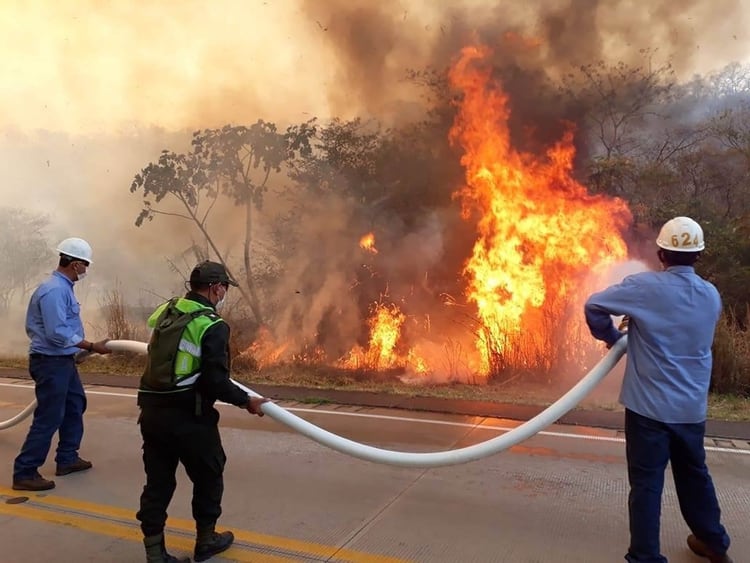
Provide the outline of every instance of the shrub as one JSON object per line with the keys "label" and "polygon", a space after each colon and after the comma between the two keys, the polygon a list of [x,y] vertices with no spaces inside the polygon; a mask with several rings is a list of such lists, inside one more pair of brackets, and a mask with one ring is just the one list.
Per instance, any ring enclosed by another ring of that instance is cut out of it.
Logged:
{"label": "shrub", "polygon": [[[713,347],[713,365],[711,389],[715,392],[745,396],[750,396],[750,329],[742,327],[737,316],[733,310],[729,310],[722,316],[717,327]],[[747,315],[750,311],[746,311],[742,318],[750,318]]]}

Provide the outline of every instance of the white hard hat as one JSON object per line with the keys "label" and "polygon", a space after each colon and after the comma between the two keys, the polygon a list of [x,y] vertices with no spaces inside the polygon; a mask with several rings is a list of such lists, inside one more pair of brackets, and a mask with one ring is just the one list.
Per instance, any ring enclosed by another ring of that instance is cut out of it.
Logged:
{"label": "white hard hat", "polygon": [[92,249],[88,242],[80,238],[68,238],[60,242],[56,250],[61,254],[74,258],[86,261],[90,264],[92,263]]}
{"label": "white hard hat", "polygon": [[688,217],[676,217],[665,223],[661,229],[656,241],[657,245],[662,249],[681,252],[696,252],[704,250],[704,239],[703,230],[697,222]]}

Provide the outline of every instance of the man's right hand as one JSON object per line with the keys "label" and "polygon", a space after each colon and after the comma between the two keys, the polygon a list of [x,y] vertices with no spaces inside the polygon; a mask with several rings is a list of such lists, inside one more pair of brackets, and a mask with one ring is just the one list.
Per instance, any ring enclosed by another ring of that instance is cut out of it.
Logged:
{"label": "man's right hand", "polygon": [[249,413],[262,417],[265,415],[261,408],[262,404],[270,401],[270,399],[263,397],[248,397],[248,402],[245,408]]}

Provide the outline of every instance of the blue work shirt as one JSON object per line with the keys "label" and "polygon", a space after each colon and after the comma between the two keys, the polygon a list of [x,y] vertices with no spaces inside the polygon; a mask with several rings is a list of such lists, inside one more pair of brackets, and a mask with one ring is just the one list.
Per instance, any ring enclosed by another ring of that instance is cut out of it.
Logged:
{"label": "blue work shirt", "polygon": [[721,313],[721,299],[716,288],[696,274],[692,266],[673,266],[662,272],[645,272],[626,277],[623,281],[591,296],[585,304],[585,316],[592,335],[610,346],[624,334],[615,328],[611,315],[625,315],[629,317],[626,367],[619,400],[628,409],[648,418],[667,423],[696,423],[706,420],[707,399],[712,367],[712,346],[715,329]]}
{"label": "blue work shirt", "polygon": [[80,318],[80,306],[74,294],[72,281],[58,271],[54,271],[51,276],[38,287],[33,293],[28,306],[26,320],[26,332],[31,340],[30,353],[36,353],[48,355],[72,355],[81,350],[74,345],[84,340],[84,331],[82,322]]}

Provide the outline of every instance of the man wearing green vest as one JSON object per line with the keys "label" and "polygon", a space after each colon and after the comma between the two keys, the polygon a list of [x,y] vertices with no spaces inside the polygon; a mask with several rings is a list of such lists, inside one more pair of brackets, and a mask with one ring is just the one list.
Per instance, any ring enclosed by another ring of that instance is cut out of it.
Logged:
{"label": "man wearing green vest", "polygon": [[229,375],[229,327],[216,312],[224,302],[229,286],[237,286],[221,263],[206,261],[196,266],[190,276],[188,293],[182,298],[175,298],[157,308],[147,322],[153,330],[149,344],[148,361],[138,390],[139,423],[143,440],[143,458],[146,480],[137,517],[141,524],[148,563],[186,563],[191,559],[174,557],[165,550],[164,531],[168,507],[176,487],[176,468],[181,462],[193,484],[192,508],[197,534],[194,555],[195,561],[203,561],[229,548],[235,539],[231,531],[215,532],[215,525],[220,515],[223,490],[223,472],[226,459],[218,428],[219,414],[213,404],[218,400],[244,408],[251,414],[263,416],[262,404],[269,399],[251,397],[231,381]]}

